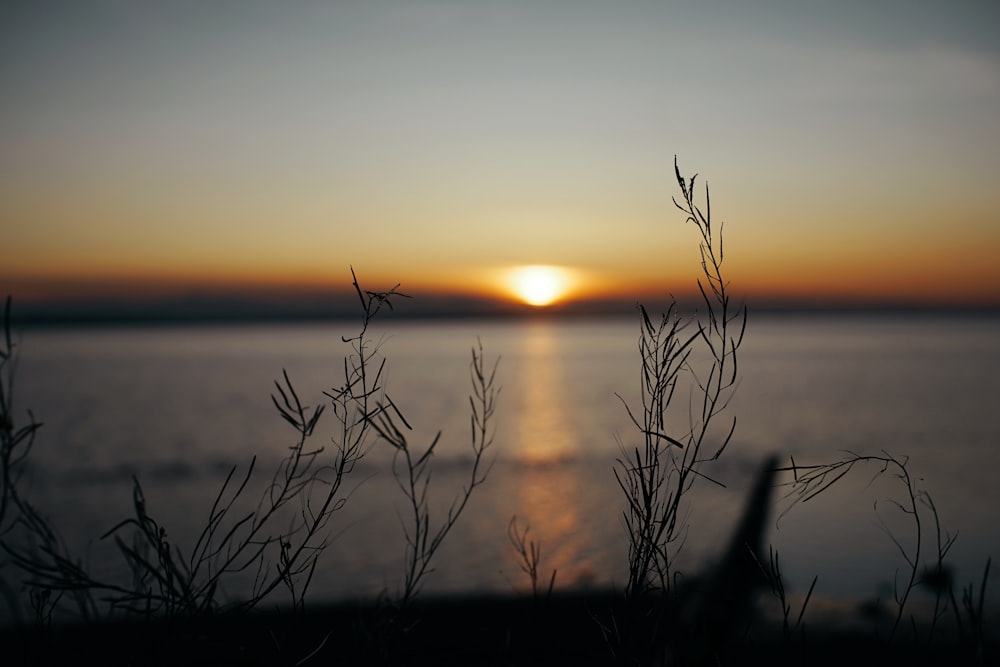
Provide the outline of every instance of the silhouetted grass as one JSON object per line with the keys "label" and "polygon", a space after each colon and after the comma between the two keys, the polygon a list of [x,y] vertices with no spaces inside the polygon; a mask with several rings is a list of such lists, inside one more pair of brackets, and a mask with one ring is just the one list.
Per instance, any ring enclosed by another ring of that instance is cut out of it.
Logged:
{"label": "silhouetted grass", "polygon": [[[170,541],[171,532],[157,520],[146,502],[139,479],[134,480],[133,515],[114,524],[100,539],[113,539],[131,577],[125,582],[94,575],[80,560],[68,553],[54,526],[8,485],[10,502],[19,510],[9,529],[17,539],[4,540],[3,549],[13,566],[24,575],[37,616],[49,618],[67,593],[83,620],[95,620],[123,614],[152,619],[243,612],[254,608],[278,590],[286,590],[291,608],[301,610],[321,554],[328,546],[328,523],[346,501],[347,479],[367,450],[371,422],[383,408],[379,403],[383,365],[367,333],[371,320],[398,292],[365,292],[354,282],[362,312],[360,333],[343,341],[352,349],[344,361],[343,383],[327,392],[338,427],[331,456],[324,447],[310,444],[325,406],[304,406],[286,371],[271,398],[279,415],[295,432],[287,455],[279,464],[265,488],[255,492],[249,487],[257,461],[254,456],[241,475],[232,467],[208,512],[208,517],[194,544],[188,547]],[[225,599],[220,594],[230,581],[249,587],[240,601]],[[256,495],[249,511],[244,507]],[[8,470],[19,462],[11,461]]]}
{"label": "silhouetted grass", "polygon": [[[131,516],[111,524],[103,539],[113,540],[130,576],[126,582],[96,576],[66,547],[52,523],[22,493],[18,476],[42,426],[28,410],[22,423],[13,399],[16,358],[10,297],[6,303],[0,352],[0,568],[9,607],[32,612],[28,625],[0,630],[0,650],[6,664],[335,664],[715,664],[836,665],[858,660],[891,664],[986,664],[997,659],[996,639],[985,618],[989,558],[979,582],[959,588],[946,559],[956,538],[945,531],[931,495],[911,478],[906,460],[883,452],[871,455],[849,453],[834,462],[785,465],[764,461],[744,505],[744,514],[716,566],[696,573],[678,573],[674,562],[690,527],[684,520],[696,483],[715,482],[709,469],[732,441],[737,422],[723,415],[739,379],[738,353],[747,326],[747,309],[732,302],[723,267],[722,227],[713,223],[707,185],[703,208],[696,202],[695,177],[684,179],[675,160],[675,175],[682,197],[674,202],[699,234],[701,312],[684,314],[675,301],[658,320],[639,307],[641,405],[627,406],[639,445],[620,444],[622,454],[613,472],[622,491],[628,579],[624,589],[570,593],[555,591],[556,571],[544,577],[542,545],[512,516],[507,537],[531,588],[531,596],[426,599],[419,594],[440,547],[465,510],[475,489],[487,482],[498,393],[497,362],[487,365],[481,344],[472,349],[470,411],[472,457],[467,482],[440,516],[431,512],[431,474],[440,432],[416,448],[404,412],[382,389],[385,360],[368,330],[379,312],[405,294],[363,290],[351,271],[361,315],[359,331],[347,337],[342,376],[316,407],[304,403],[287,372],[275,383],[274,408],[292,430],[289,451],[262,489],[252,489],[256,459],[229,471],[192,546],[175,544],[146,502],[139,479],[134,480]],[[774,486],[783,485],[793,506],[801,506],[865,465],[899,480],[900,498],[889,502],[913,521],[913,541],[888,533],[906,567],[895,591],[889,632],[844,631],[809,620],[816,579],[793,605],[775,549],[763,550]],[[408,510],[404,524],[403,575],[399,591],[362,604],[306,605],[308,589],[329,543],[330,525],[348,498],[351,473],[373,446],[393,447],[392,470]],[[311,444],[318,421],[332,412],[336,428],[332,451]],[[935,598],[929,622],[912,613],[912,595],[919,586],[931,591]],[[262,612],[260,603],[280,595],[285,612]],[[78,623],[55,623],[56,612],[74,609]],[[773,616],[765,616],[759,594],[769,592]],[[221,594],[243,584],[239,600]],[[930,557],[922,545],[927,534],[935,541]]]}

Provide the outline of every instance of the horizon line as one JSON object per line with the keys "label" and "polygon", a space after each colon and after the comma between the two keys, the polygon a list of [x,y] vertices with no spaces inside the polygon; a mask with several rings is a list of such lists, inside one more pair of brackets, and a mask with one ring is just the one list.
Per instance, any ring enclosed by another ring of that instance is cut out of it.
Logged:
{"label": "horizon line", "polygon": [[[12,298],[11,319],[12,324],[34,326],[293,323],[348,321],[361,315],[357,297],[347,298],[342,294],[276,299],[214,295],[192,296],[164,299],[148,298],[86,299],[19,302]],[[644,295],[634,298],[613,297],[571,300],[545,306],[536,306],[500,299],[462,295],[393,299],[379,317],[399,320],[496,319],[621,319],[635,316],[641,303],[651,314],[664,311],[672,299],[670,295]],[[817,296],[812,298],[767,296],[751,297],[736,302],[739,309],[745,305],[751,314],[778,315],[1000,315],[1000,303],[928,301]],[[687,295],[676,299],[678,306],[689,312],[700,310],[703,304],[699,298]]]}

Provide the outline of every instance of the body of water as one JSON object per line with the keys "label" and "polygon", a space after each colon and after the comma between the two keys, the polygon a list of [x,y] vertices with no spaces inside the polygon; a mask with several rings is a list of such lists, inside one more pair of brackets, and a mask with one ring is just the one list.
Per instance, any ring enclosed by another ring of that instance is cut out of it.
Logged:
{"label": "body of water", "polygon": [[[98,537],[130,513],[133,474],[142,481],[148,508],[179,545],[190,544],[205,521],[213,498],[232,465],[246,466],[254,455],[264,475],[252,481],[259,496],[295,434],[279,417],[269,397],[285,368],[305,404],[326,403],[323,391],[342,384],[349,322],[317,325],[28,330],[21,339],[15,408],[32,410],[42,426],[22,488],[94,570],[114,577],[123,568]],[[493,469],[437,555],[425,593],[524,590],[528,583],[506,534],[514,515],[540,544],[543,579],[556,570],[556,587],[624,586],[627,549],[621,513],[626,503],[612,471],[622,447],[642,442],[622,404],[639,405],[638,323],[630,321],[469,321],[388,323],[373,331],[387,360],[385,388],[413,427],[412,441],[420,447],[442,431],[431,487],[435,518],[467,481],[471,349],[481,340],[488,363],[500,356]],[[722,549],[753,473],[769,453],[803,464],[835,460],[844,450],[909,457],[909,472],[933,497],[945,529],[959,536],[950,555],[962,583],[978,580],[988,556],[1000,554],[995,508],[1000,507],[1000,485],[993,479],[1000,443],[1000,320],[995,318],[762,316],[751,320],[740,356],[740,383],[728,409],[738,419],[732,443],[721,459],[704,469],[726,489],[706,482],[695,486],[685,516],[686,536],[677,567],[697,573]],[[905,546],[914,532],[891,502],[906,500],[898,479],[859,468],[832,490],[776,519],[788,505],[779,488],[769,541],[779,552],[790,586],[802,591],[817,574],[816,599],[890,597],[893,578],[906,565],[888,530]],[[332,539],[311,586],[312,600],[371,597],[400,590],[403,569],[405,500],[393,476],[390,446],[372,439],[368,454],[350,477],[351,496],[330,523]],[[335,423],[329,411],[320,422],[313,442],[328,445]],[[673,399],[680,420],[693,408],[683,391]]]}

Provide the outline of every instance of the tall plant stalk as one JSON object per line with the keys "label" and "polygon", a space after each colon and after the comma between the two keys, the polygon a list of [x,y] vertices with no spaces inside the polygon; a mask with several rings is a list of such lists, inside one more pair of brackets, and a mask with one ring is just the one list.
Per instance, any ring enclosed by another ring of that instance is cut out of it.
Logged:
{"label": "tall plant stalk", "polygon": [[[682,176],[675,157],[675,176],[683,197],[673,203],[698,230],[702,273],[697,283],[705,311],[685,317],[674,299],[656,323],[644,306],[640,306],[641,408],[634,409],[621,399],[643,442],[629,449],[621,445],[622,455],[615,468],[615,476],[628,502],[623,515],[628,538],[628,596],[637,596],[653,590],[670,591],[674,560],[683,537],[682,514],[685,500],[697,478],[708,478],[701,470],[703,463],[717,459],[728,446],[735,428],[735,417],[721,431],[716,427],[737,382],[737,352],[742,342],[746,324],[746,308],[733,305],[723,270],[724,252],[721,229],[713,226],[708,185],[704,191],[704,209],[696,203],[695,187],[696,175],[687,180]],[[675,393],[682,378],[690,378],[693,393],[688,420],[676,421]],[[696,353],[707,353],[707,362],[702,366]]]}
{"label": "tall plant stalk", "polygon": [[470,442],[472,457],[467,484],[453,498],[443,518],[437,523],[433,522],[430,504],[431,461],[442,434],[440,430],[421,454],[415,450],[406,433],[413,429],[389,398],[370,422],[382,439],[394,448],[393,473],[407,503],[407,518],[402,520],[406,543],[403,586],[396,602],[401,609],[407,607],[418,593],[426,576],[433,571],[431,565],[433,558],[467,506],[474,489],[485,482],[492,464],[484,459],[485,452],[494,442],[493,422],[499,388],[494,384],[499,359],[487,367],[481,342],[472,351],[470,370],[473,392],[469,397],[470,411]]}

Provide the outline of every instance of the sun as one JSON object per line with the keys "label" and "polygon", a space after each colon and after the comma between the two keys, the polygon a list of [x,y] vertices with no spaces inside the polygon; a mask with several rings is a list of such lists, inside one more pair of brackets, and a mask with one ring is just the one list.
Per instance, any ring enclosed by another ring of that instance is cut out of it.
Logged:
{"label": "sun", "polygon": [[547,306],[564,297],[568,289],[570,281],[566,271],[557,267],[544,265],[531,265],[516,268],[510,273],[509,284],[515,294],[524,302],[534,306]]}

